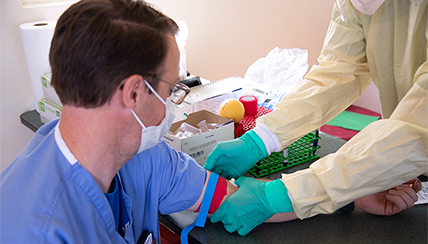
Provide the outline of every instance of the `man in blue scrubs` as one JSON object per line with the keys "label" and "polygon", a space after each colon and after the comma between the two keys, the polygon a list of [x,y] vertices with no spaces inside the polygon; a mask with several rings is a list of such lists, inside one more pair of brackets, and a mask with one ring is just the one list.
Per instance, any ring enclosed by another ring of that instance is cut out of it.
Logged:
{"label": "man in blue scrubs", "polygon": [[156,241],[160,242],[158,215],[197,208],[207,175],[206,171],[187,155],[172,149],[160,139],[168,130],[173,120],[173,103],[180,103],[187,93],[187,88],[178,84],[179,53],[174,36],[177,30],[176,23],[144,2],[125,0],[83,0],[70,7],[58,20],[51,46],[50,59],[52,70],[52,83],[63,104],[61,119],[49,123],[40,128],[24,151],[1,173],[1,243],[136,243],[144,231],[151,233]]}

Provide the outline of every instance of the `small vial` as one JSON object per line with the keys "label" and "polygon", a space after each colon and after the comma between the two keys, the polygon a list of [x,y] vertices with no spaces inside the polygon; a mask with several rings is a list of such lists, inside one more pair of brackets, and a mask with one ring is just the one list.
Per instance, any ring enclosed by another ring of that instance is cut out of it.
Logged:
{"label": "small vial", "polygon": [[206,120],[204,120],[200,122],[196,125],[202,130],[202,134],[204,132],[207,132],[209,130],[208,126],[206,122]]}
{"label": "small vial", "polygon": [[218,125],[217,123],[207,123],[208,128],[211,130],[216,129]]}
{"label": "small vial", "polygon": [[185,132],[187,131],[188,132],[192,132],[194,134],[200,134],[202,130],[195,127],[187,123],[182,123],[180,127],[181,130]]}

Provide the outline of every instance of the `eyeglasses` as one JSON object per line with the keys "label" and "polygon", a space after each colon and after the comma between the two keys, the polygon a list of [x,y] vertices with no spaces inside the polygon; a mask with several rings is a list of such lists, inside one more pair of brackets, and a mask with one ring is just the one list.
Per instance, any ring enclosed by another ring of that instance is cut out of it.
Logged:
{"label": "eyeglasses", "polygon": [[[188,86],[182,83],[178,82],[175,84],[173,84],[167,81],[157,77],[148,75],[143,75],[146,77],[150,77],[167,83],[174,87],[174,88],[171,94],[171,101],[176,104],[178,105],[182,103],[187,95],[188,94],[190,93],[190,90]],[[124,83],[119,86],[120,91],[121,90],[122,90],[124,86]]]}
{"label": "eyeglasses", "polygon": [[187,95],[188,94],[190,93],[190,90],[188,86],[182,83],[178,82],[175,85],[167,81],[157,77],[154,77],[150,76],[153,78],[167,83],[174,87],[174,88],[171,95],[171,101],[176,104],[178,105],[182,103]]}

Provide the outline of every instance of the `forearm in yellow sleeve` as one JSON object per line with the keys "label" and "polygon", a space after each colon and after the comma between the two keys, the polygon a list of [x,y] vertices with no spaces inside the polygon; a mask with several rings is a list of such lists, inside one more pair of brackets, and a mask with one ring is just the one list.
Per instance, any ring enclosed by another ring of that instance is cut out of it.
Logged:
{"label": "forearm in yellow sleeve", "polygon": [[[369,72],[366,58],[364,33],[360,25],[351,21],[345,23],[341,22],[335,10],[325,39],[323,48],[318,59],[319,65],[313,67],[302,82],[291,92],[285,95],[281,101],[275,106],[272,112],[258,119],[257,123],[265,124],[273,134],[275,134],[279,141],[282,149],[288,146],[293,142],[310,132],[320,127],[332,119],[344,110],[360,97],[365,88],[369,85],[372,80]],[[351,16],[352,12],[347,13]],[[350,8],[345,11],[351,11]]]}
{"label": "forearm in yellow sleeve", "polygon": [[283,173],[282,180],[294,199],[293,204],[294,211],[299,218],[307,218],[322,213],[331,213],[356,199],[394,187],[427,171],[428,165],[428,77],[423,72],[416,83],[404,98],[391,116],[391,119],[382,120],[372,123],[353,138],[335,153],[327,156],[312,164],[309,169],[304,170],[288,175]]}

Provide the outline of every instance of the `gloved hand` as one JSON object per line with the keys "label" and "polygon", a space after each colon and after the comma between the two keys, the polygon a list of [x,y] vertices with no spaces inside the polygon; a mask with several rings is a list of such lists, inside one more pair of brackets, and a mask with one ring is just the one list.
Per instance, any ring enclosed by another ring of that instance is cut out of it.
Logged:
{"label": "gloved hand", "polygon": [[207,170],[212,171],[227,179],[236,178],[244,174],[257,162],[267,156],[267,150],[261,138],[257,135],[255,131],[250,130],[240,137],[229,141],[219,142],[208,156],[204,168]]}
{"label": "gloved hand", "polygon": [[216,223],[214,222],[222,221],[226,230],[231,233],[237,230],[239,235],[244,236],[249,233],[252,229],[266,221],[276,213],[293,212],[292,204],[288,196],[286,187],[280,179],[267,182],[260,181],[253,178],[245,177],[240,177],[235,183],[240,187],[237,192],[230,196],[211,217],[211,222]]}

